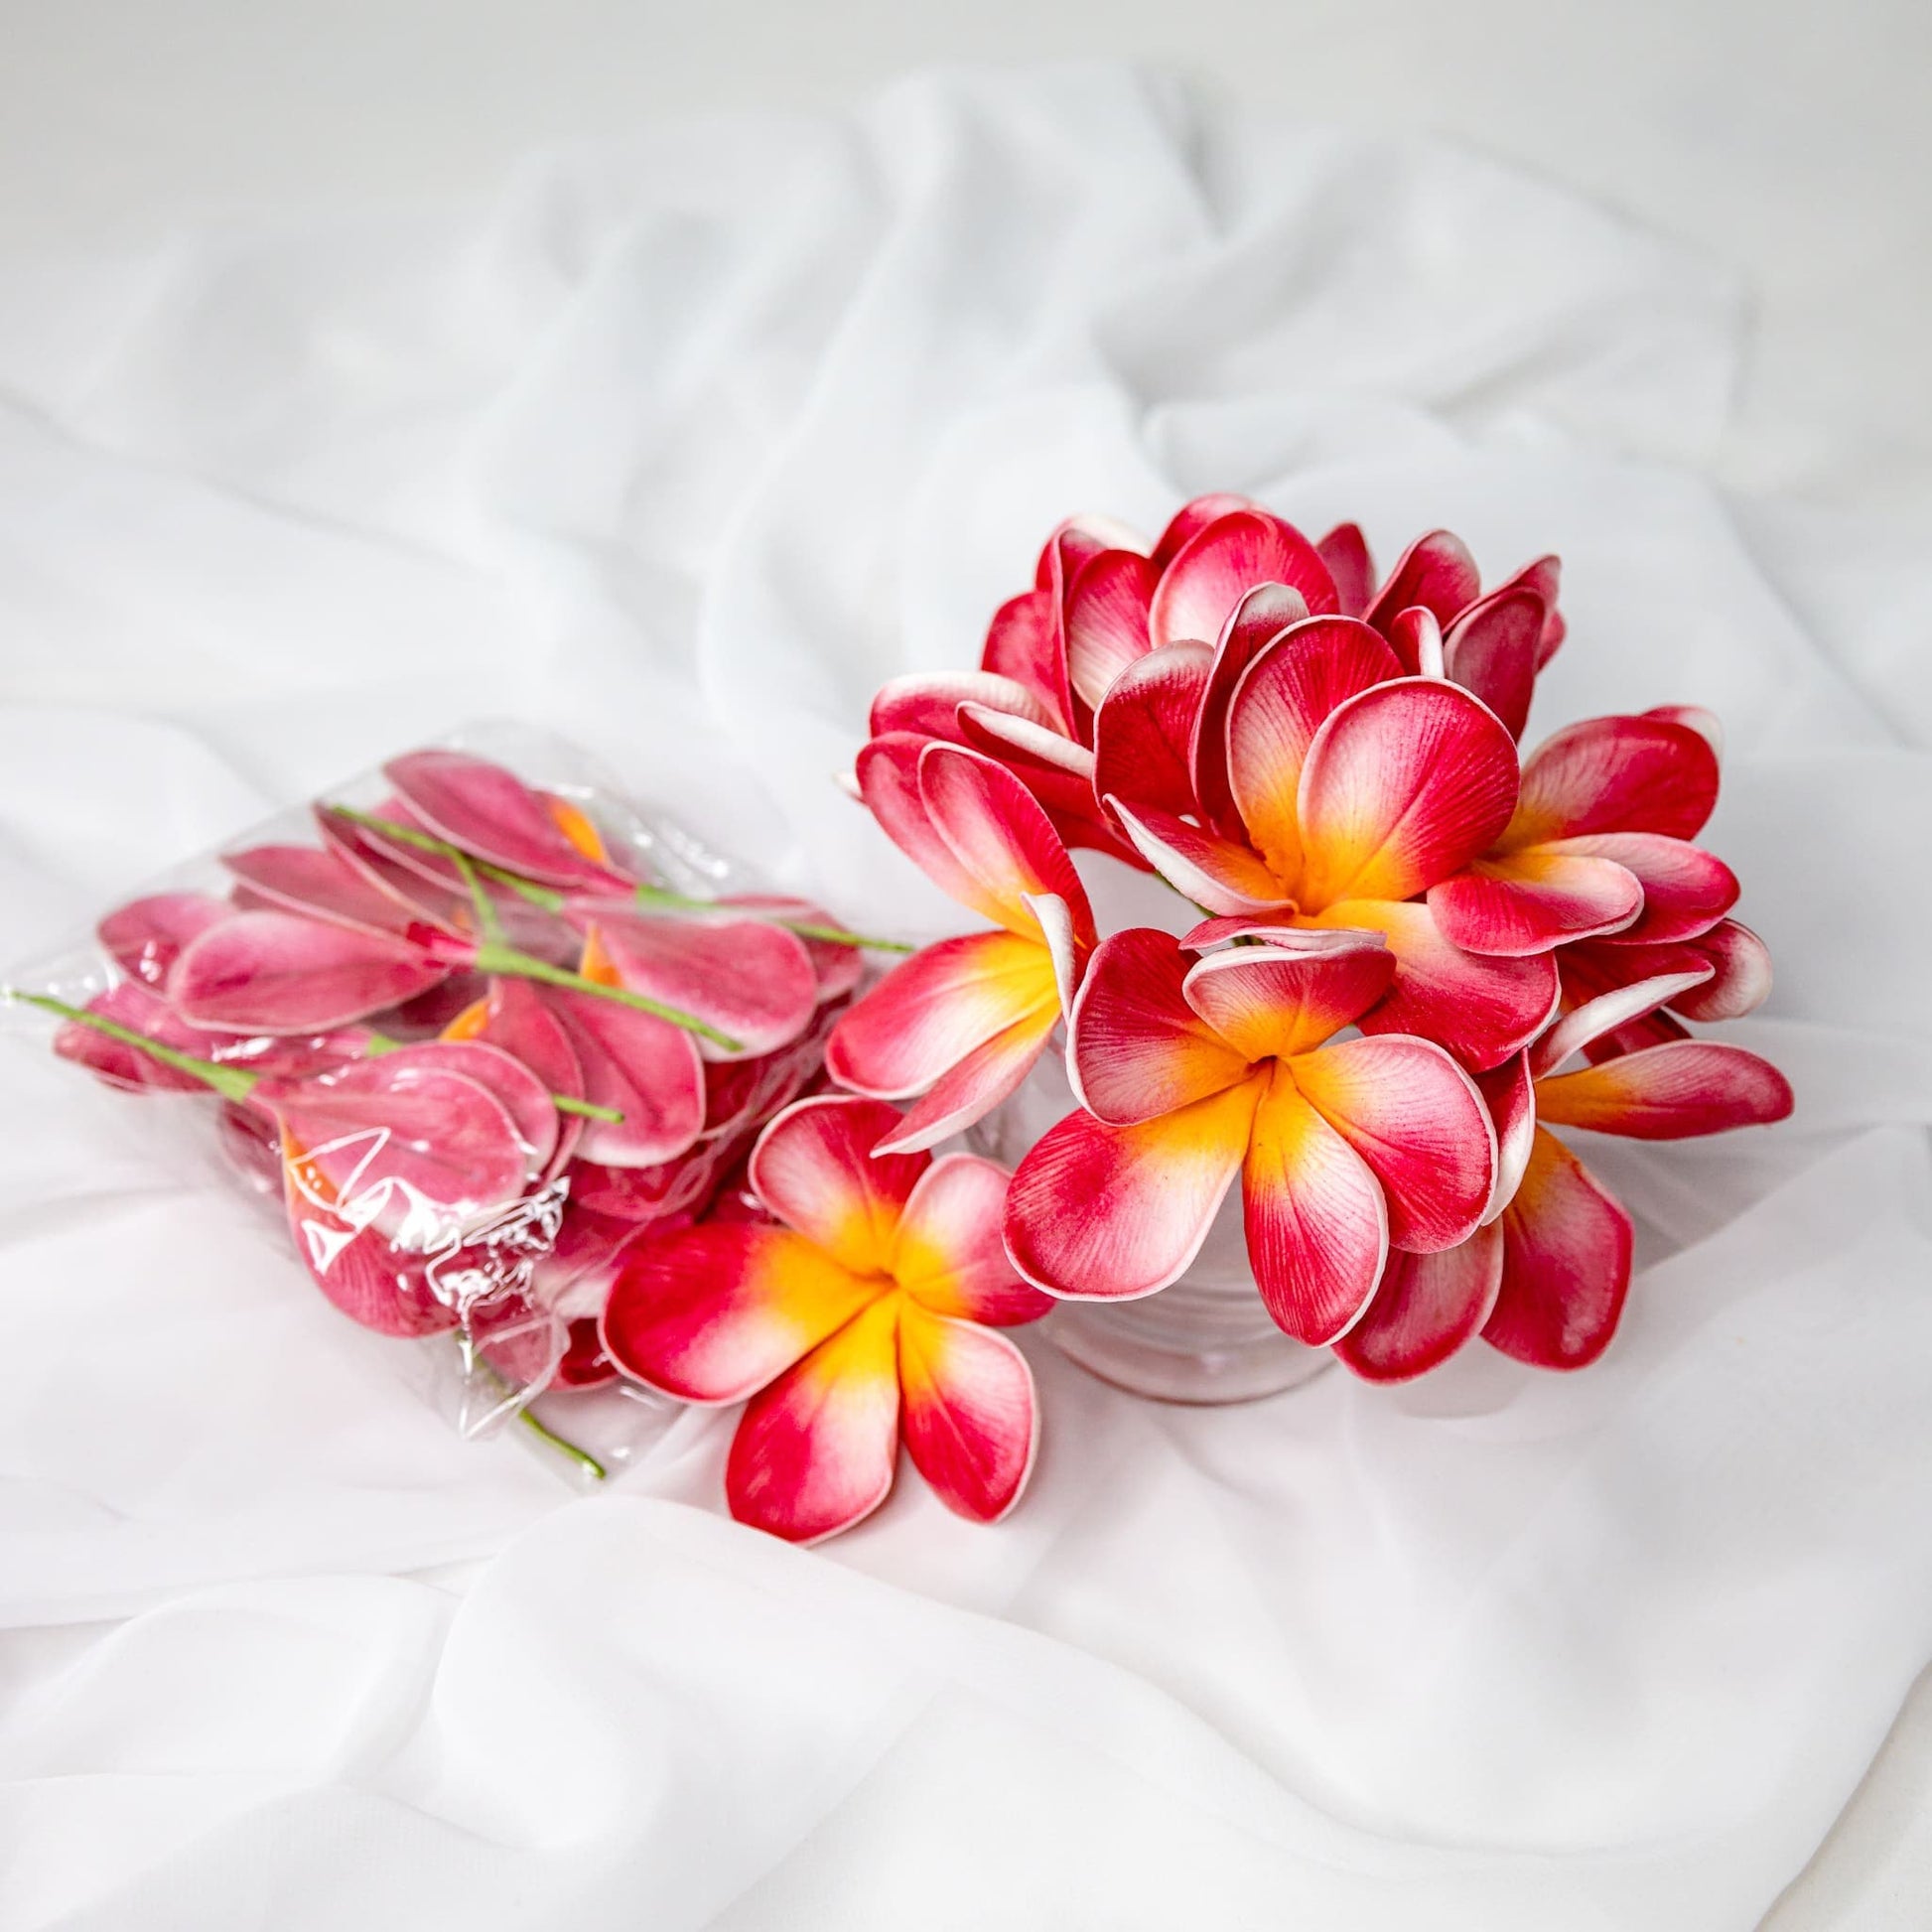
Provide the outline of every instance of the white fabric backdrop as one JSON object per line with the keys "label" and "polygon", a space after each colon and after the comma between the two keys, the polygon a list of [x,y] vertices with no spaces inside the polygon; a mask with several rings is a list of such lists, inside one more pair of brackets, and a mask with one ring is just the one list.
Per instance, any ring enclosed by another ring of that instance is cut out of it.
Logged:
{"label": "white fabric backdrop", "polygon": [[34,949],[148,873],[396,747],[485,713],[531,717],[581,737],[638,788],[864,920],[938,932],[953,915],[831,786],[882,675],[964,660],[1049,523],[1075,505],[1155,524],[1182,492],[1247,487],[1311,524],[1358,514],[1384,555],[1431,522],[1460,529],[1492,572],[1560,548],[1574,639],[1546,681],[1538,724],[1671,700],[1712,704],[1730,728],[1725,798],[1714,831],[1779,960],[1779,991],[1747,1034],[1793,1073],[1801,1111],[1786,1128],[1682,1149],[1590,1151],[1640,1212],[1647,1262],[1619,1344],[1588,1376],[1541,1379],[1481,1356],[1393,1395],[1337,1375],[1243,1411],[1173,1412],[1119,1398],[1037,1346],[1046,1438],[1033,1495],[998,1532],[957,1523],[909,1481],[878,1519],[820,1554],[785,1550],[716,1516],[728,1419],[686,1415],[617,1494],[578,1502],[512,1443],[461,1447],[232,1203],[64,1068],[14,1054],[1,1126],[0,1294],[19,1362],[1,1415],[6,1927],[333,1928],[347,1922],[750,1928],[1313,1923],[1327,1928],[1750,1927],[1820,1840],[1932,1647],[1932,1053],[1917,907],[1932,817],[1932,678],[1916,645],[1932,573],[1863,529],[1725,502],[1697,478],[1735,384],[1737,294],[1707,267],[1547,191],[1449,151],[1190,110],[1181,95],[1115,69],[909,81],[855,118],[717,121],[536,161],[485,214],[205,238],[138,260],[0,279],[0,895],[8,955]]}

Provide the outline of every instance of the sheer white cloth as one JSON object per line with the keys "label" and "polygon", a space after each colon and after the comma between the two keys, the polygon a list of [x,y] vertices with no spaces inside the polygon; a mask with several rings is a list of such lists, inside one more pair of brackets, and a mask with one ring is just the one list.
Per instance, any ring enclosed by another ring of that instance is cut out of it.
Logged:
{"label": "sheer white cloth", "polygon": [[1572,633],[1532,725],[1673,701],[1713,706],[1728,727],[1725,796],[1713,833],[1780,969],[1766,1016],[1736,1028],[1798,1083],[1793,1123],[1702,1145],[1589,1150],[1641,1217],[1645,1266],[1615,1349],[1587,1376],[1535,1376],[1480,1350],[1404,1392],[1331,1375],[1272,1403],[1208,1413],[1141,1405],[1083,1377],[1035,1338],[1045,1442],[1030,1500],[994,1532],[951,1519],[909,1475],[877,1519],[820,1553],[795,1553],[720,1517],[727,1417],[686,1413],[617,1492],[579,1501],[514,1443],[458,1444],[378,1342],[335,1316],[245,1210],[69,1069],[13,1052],[0,1124],[0,1295],[14,1367],[0,1412],[4,1903],[11,1928],[656,1927],[1313,1926],[1719,1932],[1751,1926],[1828,1828],[1932,1646],[1932,1032],[1924,981],[1932,795],[1931,569],[1870,531],[1724,501],[1697,474],[1731,391],[1741,312],[1721,273],[1568,199],[1454,152],[1196,110],[1174,89],[1099,68],[912,79],[853,119],[729,119],[534,159],[496,206],[465,214],[198,237],[140,261],[57,266],[0,281],[0,902],[10,956],[40,948],[144,876],[394,749],[481,715],[526,716],[585,740],[631,784],[861,921],[937,934],[956,916],[833,786],[882,676],[966,661],[1049,524],[1076,506],[1155,526],[1183,493],[1246,488],[1312,527],[1357,515],[1384,557],[1432,523],[1457,528],[1493,576],[1559,548]]}

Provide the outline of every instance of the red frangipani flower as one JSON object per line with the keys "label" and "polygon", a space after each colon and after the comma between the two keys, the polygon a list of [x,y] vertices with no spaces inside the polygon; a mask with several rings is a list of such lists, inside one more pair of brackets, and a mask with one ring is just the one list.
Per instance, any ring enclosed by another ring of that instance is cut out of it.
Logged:
{"label": "red frangipani flower", "polygon": [[997,929],[938,942],[897,967],[839,1021],[827,1048],[827,1068],[840,1084],[876,1099],[925,1095],[891,1133],[886,1150],[902,1154],[931,1146],[982,1117],[1016,1088],[1044,1049],[1096,939],[1090,902],[1064,848],[1042,809],[1013,774],[988,757],[947,745],[897,733],[869,743],[860,756],[857,777],[864,799],[893,840],[953,897],[995,923]]}
{"label": "red frangipani flower", "polygon": [[880,1505],[892,1487],[898,1444],[949,1508],[976,1521],[998,1521],[1018,1499],[1032,1464],[1036,1432],[1033,1379],[1023,1354],[994,1329],[1036,1319],[1051,1303],[1016,1277],[998,1240],[1007,1172],[975,1156],[884,1153],[900,1124],[895,1109],[875,1101],[840,1097],[799,1101],[764,1129],[750,1160],[749,1187],[769,1220],[717,1220],[633,1250],[621,1266],[603,1320],[604,1348],[626,1374],[687,1402],[748,1404],[730,1454],[726,1484],[733,1516],[792,1541],[810,1542],[848,1528]]}
{"label": "red frangipani flower", "polygon": [[1294,930],[1197,957],[1165,933],[1135,927],[1101,942],[1073,1010],[1067,1062],[1081,1107],[1048,1132],[1019,1165],[1007,1204],[1006,1241],[1020,1274],[1051,1294],[1070,1299],[1127,1299],[1153,1293],[1178,1278],[1195,1256],[1237,1172],[1241,1174],[1249,1255],[1264,1302],[1285,1331],[1311,1343],[1331,1343],[1358,1318],[1381,1280],[1392,1242],[1418,1252],[1455,1247],[1473,1232],[1494,1191],[1497,1139],[1473,1079],[1437,1043],[1401,1035],[1332,1039],[1386,994],[1397,962],[1375,933]]}

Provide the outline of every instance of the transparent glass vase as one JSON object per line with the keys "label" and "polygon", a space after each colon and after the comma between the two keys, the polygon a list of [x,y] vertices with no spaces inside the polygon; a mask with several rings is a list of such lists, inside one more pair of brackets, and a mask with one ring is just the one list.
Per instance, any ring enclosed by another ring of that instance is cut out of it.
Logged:
{"label": "transparent glass vase", "polygon": [[[1047,1317],[1044,1330],[1061,1352],[1091,1373],[1132,1393],[1168,1402],[1203,1405],[1239,1403],[1270,1396],[1306,1382],[1331,1363],[1329,1352],[1298,1342],[1275,1326],[1259,1296],[1247,1257],[1238,1184],[1231,1189],[1201,1250],[1184,1274],[1165,1291],[1131,1302],[1065,1302]],[[1011,1099],[973,1131],[980,1150],[1009,1166],[1016,1165],[1042,1133],[1074,1107],[1062,1060],[1049,1050]]]}

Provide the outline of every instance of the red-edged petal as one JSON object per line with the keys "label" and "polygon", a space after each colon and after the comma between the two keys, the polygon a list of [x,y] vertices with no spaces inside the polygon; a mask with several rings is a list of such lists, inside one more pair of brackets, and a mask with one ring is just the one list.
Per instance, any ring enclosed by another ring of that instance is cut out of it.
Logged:
{"label": "red-edged petal", "polygon": [[246,911],[208,928],[182,950],[169,977],[168,998],[190,1023],[221,1031],[289,1035],[325,1032],[412,998],[443,980],[450,967],[401,941],[276,911]]}
{"label": "red-edged petal", "polygon": [[1386,1035],[1340,1041],[1295,1058],[1290,1069],[1302,1094],[1362,1158],[1381,1184],[1386,1198],[1391,1239],[1419,1253],[1451,1247],[1468,1238],[1490,1203],[1497,1168],[1496,1135],[1490,1115],[1472,1079],[1440,1045],[1417,1037]]}
{"label": "red-edged petal", "polygon": [[628,1376],[686,1401],[721,1404],[743,1400],[785,1371],[887,1292],[881,1282],[861,1280],[804,1237],[768,1223],[705,1223],[668,1237],[644,1240],[626,1249],[600,1325],[605,1349]]}
{"label": "red-edged petal", "polygon": [[1479,858],[1463,871],[1428,889],[1427,900],[1445,936],[1469,951],[1513,958],[1548,951],[1557,944],[1617,931],[1632,924],[1643,908],[1644,892],[1635,875],[1613,860],[1554,846],[1532,846]]}
{"label": "red-edged petal", "polygon": [[894,1481],[900,1402],[896,1334],[898,1315],[897,1298],[888,1297],[866,1310],[749,1404],[733,1442],[725,1475],[729,1506],[736,1519],[796,1543],[814,1542],[849,1528],[883,1503]]}
{"label": "red-edged petal", "polygon": [[1228,709],[1226,765],[1233,802],[1252,842],[1281,880],[1297,879],[1302,863],[1298,794],[1310,749],[1322,724],[1346,701],[1399,674],[1401,668],[1384,637],[1358,620],[1329,615],[1294,624],[1261,651],[1242,678]]}
{"label": "red-edged petal", "polygon": [[1142,856],[1173,888],[1210,913],[1235,916],[1266,912],[1292,904],[1291,896],[1281,880],[1249,848],[1156,808],[1135,806],[1111,795],[1107,801]]}
{"label": "red-edged petal", "polygon": [[146,896],[112,910],[99,923],[95,930],[101,946],[129,978],[157,988],[163,986],[180,952],[199,935],[231,916],[232,908],[225,901],[205,894],[184,892]]}
{"label": "red-edged petal", "polygon": [[1196,812],[1189,751],[1194,725],[1208,680],[1213,655],[1206,644],[1185,642],[1168,645],[1140,657],[1121,672],[1098,705],[1094,725],[1093,791],[1102,798],[1111,794],[1177,815]]}
{"label": "red-edged petal", "polygon": [[1110,549],[1095,557],[1081,569],[1066,598],[1064,621],[1068,681],[1078,702],[1096,710],[1117,677],[1150,649],[1149,610],[1160,572],[1148,557],[1126,550]]}
{"label": "red-edged petal", "polygon": [[891,1265],[892,1275],[915,1302],[934,1314],[1003,1326],[1033,1321],[1051,1310],[1051,1300],[1017,1277],[1003,1243],[1001,1231],[1010,1176],[1006,1169],[973,1154],[953,1154],[938,1158],[917,1181],[900,1214]]}
{"label": "red-edged petal", "polygon": [[1390,989],[1396,960],[1378,934],[1285,929],[1264,944],[1232,946],[1200,958],[1187,971],[1182,988],[1188,1007],[1247,1061],[1304,1054],[1358,1018]]}
{"label": "red-edged petal", "polygon": [[1445,627],[1477,596],[1480,581],[1477,567],[1465,544],[1450,532],[1438,529],[1418,538],[1396,563],[1366,613],[1366,621],[1386,633],[1397,614],[1417,605],[1430,610]]}
{"label": "red-edged petal", "polygon": [[1474,1069],[1493,1066],[1527,1044],[1547,1024],[1558,1002],[1558,970],[1549,953],[1518,959],[1480,956],[1455,947],[1442,933],[1428,904],[1381,900],[1343,900],[1318,915],[1321,926],[1381,931],[1396,957],[1395,975],[1388,997],[1359,1021],[1364,1034],[1409,1033],[1438,1041]]}
{"label": "red-edged petal", "polygon": [[1359,526],[1351,521],[1336,526],[1316,541],[1315,546],[1336,588],[1338,611],[1347,616],[1362,617],[1373,600],[1375,584],[1372,558],[1367,541]]}
{"label": "red-edged petal", "polygon": [[1131,1126],[1112,1126],[1079,1109],[1048,1130],[1021,1162],[1009,1190],[1004,1231],[1008,1252],[1021,1276],[1056,1297],[1080,1300],[1134,1299],[1169,1286],[1191,1264],[1244,1158],[1261,1083],[1252,1080],[1160,1118]]}
{"label": "red-edged petal", "polygon": [[1668,718],[1611,716],[1580,721],[1551,736],[1524,761],[1518,802],[1504,841],[1511,847],[1609,832],[1642,832],[1689,840],[1702,828],[1716,803],[1719,785],[1718,759],[1707,740],[1694,729]]}
{"label": "red-edged petal", "polygon": [[1196,713],[1188,752],[1193,793],[1200,805],[1202,821],[1238,838],[1242,829],[1234,805],[1228,768],[1227,716],[1237,688],[1256,656],[1292,625],[1308,618],[1308,606],[1300,594],[1284,585],[1263,583],[1246,593],[1229,618],[1217,641],[1207,683]]}
{"label": "red-edged petal", "polygon": [[302,1171],[299,1161],[286,1166],[285,1213],[293,1245],[324,1297],[343,1313],[373,1331],[402,1339],[450,1330],[458,1322],[457,1311],[437,1295],[422,1255],[400,1252],[386,1234],[373,1226],[358,1226],[334,1211],[298,1178]]}
{"label": "red-edged petal", "polygon": [[1712,973],[1708,962],[1695,961],[1687,971],[1627,982],[1581,1004],[1560,1018],[1528,1052],[1528,1067],[1537,1080],[1556,1071],[1574,1053],[1587,1049],[1592,1043],[1627,1027],[1703,983]]}
{"label": "red-edged petal", "polygon": [[1488,848],[1509,821],[1516,797],[1517,765],[1514,744],[1479,700],[1453,686],[1423,678],[1379,684],[1346,701],[1319,727],[1302,769],[1298,807],[1305,862],[1298,897],[1305,911],[1324,908],[1343,898],[1405,899],[1455,873]]}
{"label": "red-edged petal", "polygon": [[1493,1311],[1501,1286],[1505,1240],[1499,1227],[1485,1226],[1454,1248],[1424,1255],[1392,1249],[1380,1284],[1364,1315],[1333,1345],[1336,1356],[1359,1376],[1376,1383],[1411,1379],[1441,1364],[1478,1334]]}
{"label": "red-edged petal", "polygon": [[921,753],[918,767],[919,793],[932,826],[978,889],[995,921],[1024,936],[1037,936],[1038,925],[1027,898],[1049,893],[1065,900],[1081,942],[1091,944],[1095,934],[1085,891],[1060,839],[1042,809],[1015,774],[993,759],[966,750],[936,743]]}
{"label": "red-edged petal", "polygon": [[1038,1008],[967,1053],[934,1081],[929,1090],[906,1110],[902,1124],[881,1146],[881,1152],[911,1153],[926,1150],[974,1125],[1018,1089],[1044,1049],[1059,1016],[1057,1005]]}
{"label": "red-edged petal", "polygon": [[897,1098],[922,1091],[976,1048],[1030,1016],[1058,1013],[1059,1001],[1051,953],[1044,944],[1003,931],[968,934],[929,945],[892,970],[838,1020],[827,1046],[826,1067],[838,1084],[877,1098]]}
{"label": "red-edged petal", "polygon": [[429,830],[473,855],[529,879],[553,886],[594,890],[626,884],[621,874],[589,854],[572,838],[552,800],[497,763],[468,753],[434,749],[412,753],[385,764],[383,773]]}
{"label": "red-edged petal", "polygon": [[[539,1080],[548,1094],[572,1098],[584,1097],[584,1071],[566,1029],[528,980],[491,979],[486,997],[445,1029],[444,1037],[479,1041],[501,1049],[522,1063]],[[551,1173],[560,1172],[579,1144],[585,1123],[580,1115],[558,1115],[558,1138],[548,1164]]]}
{"label": "red-edged petal", "polygon": [[1262,1299],[1277,1325],[1310,1345],[1326,1345],[1341,1336],[1364,1311],[1381,1276],[1390,1246],[1384,1193],[1366,1163],[1305,1097],[1288,1068],[1278,1066],[1258,1109],[1243,1169],[1243,1207],[1248,1252]]}
{"label": "red-edged petal", "polygon": [[1722,761],[1724,747],[1724,735],[1721,720],[1707,708],[1691,705],[1669,705],[1650,708],[1642,716],[1682,725],[1696,732],[1706,740],[1715,756]]}
{"label": "red-edged petal", "polygon": [[900,1427],[912,1463],[950,1510],[975,1522],[998,1522],[1019,1500],[1032,1466],[1036,1442],[1037,1414],[1032,1375],[1025,1358],[1009,1339],[974,1323],[933,1314],[912,1302],[900,1304],[897,1352],[902,1400]]}
{"label": "red-edged petal", "polygon": [[763,920],[651,916],[597,901],[573,901],[572,913],[596,948],[598,971],[587,961],[585,975],[646,996],[708,1022],[738,1042],[732,1052],[701,1042],[700,1052],[715,1057],[748,1057],[769,1052],[795,1038],[809,1024],[818,1003],[818,978],[802,940],[781,926]]}
{"label": "red-edged petal", "polygon": [[1793,1111],[1794,1099],[1789,1083],[1771,1063],[1737,1045],[1700,1039],[1682,1039],[1648,1047],[1567,1074],[1552,1075],[1537,1082],[1538,1115],[1545,1121],[1645,1140],[1676,1140],[1785,1119]]}
{"label": "red-edged petal", "polygon": [[1042,588],[1012,598],[997,611],[988,630],[982,654],[982,670],[1013,680],[1033,694],[1052,722],[1063,729],[1070,725],[1072,709],[1055,596]]}
{"label": "red-edged petal", "polygon": [[889,680],[875,695],[870,712],[869,737],[878,738],[897,731],[962,743],[958,720],[959,706],[970,702],[1049,727],[1052,716],[1036,694],[1016,679],[989,671],[911,673]]}
{"label": "red-edged petal", "polygon": [[[864,975],[864,957],[860,947],[798,934],[817,977],[817,1001],[821,1007],[850,993]],[[839,923],[824,907],[808,900],[773,895],[736,894],[717,900],[721,907],[743,910],[765,920],[833,926]]]}
{"label": "red-edged petal", "polygon": [[1597,834],[1561,840],[1544,849],[1562,854],[1613,861],[1634,875],[1644,892],[1640,915],[1615,936],[1635,943],[1653,943],[1699,937],[1719,922],[1736,901],[1740,886],[1731,870],[1713,855],[1683,840],[1653,833],[1633,832]]}
{"label": "red-edged petal", "polygon": [[1214,520],[1191,537],[1163,572],[1148,615],[1151,639],[1157,645],[1187,639],[1215,640],[1244,595],[1257,585],[1277,583],[1300,593],[1311,614],[1333,613],[1338,607],[1335,586],[1319,554],[1301,532],[1265,510],[1245,507]]}
{"label": "red-edged petal", "polygon": [[1518,1189],[1530,1156],[1536,1124],[1534,1081],[1527,1052],[1518,1052],[1498,1066],[1473,1076],[1494,1125],[1497,1147],[1495,1183],[1481,1218],[1485,1225],[1495,1221]]}
{"label": "red-edged petal", "polygon": [[863,802],[889,837],[947,895],[994,923],[1001,923],[997,901],[962,864],[933,824],[918,783],[919,760],[931,740],[905,733],[895,733],[874,739],[861,749],[855,763],[855,776]]}
{"label": "red-edged petal", "polygon": [[1526,565],[1497,588],[1498,593],[1520,587],[1534,592],[1544,603],[1545,616],[1535,668],[1540,672],[1561,647],[1568,626],[1559,609],[1561,582],[1561,560],[1556,554],[1547,554]]}
{"label": "red-edged petal", "polygon": [[1482,1330],[1484,1338],[1506,1355],[1534,1366],[1564,1370],[1586,1366],[1600,1356],[1614,1332],[1628,1289],[1634,1232],[1626,1210],[1554,1136],[1539,1129],[1522,1183],[1500,1222],[1504,1241],[1503,1275],[1496,1303]]}
{"label": "red-edged petal", "polygon": [[413,1066],[438,1067],[470,1079],[494,1096],[510,1119],[526,1155],[527,1179],[533,1179],[550,1165],[558,1142],[560,1118],[551,1097],[551,1088],[529,1067],[506,1050],[477,1038],[425,1040],[407,1048]]}
{"label": "red-edged petal", "polygon": [[899,1112],[883,1102],[850,1096],[822,1096],[796,1102],[765,1127],[749,1161],[749,1184],[766,1209],[853,1271],[880,1276],[890,1268],[900,1213],[930,1162],[928,1155],[882,1154],[875,1151],[900,1124]]}
{"label": "red-edged petal", "polygon": [[1527,721],[1534,690],[1546,619],[1544,600],[1534,591],[1520,585],[1496,591],[1465,610],[1446,631],[1444,642],[1446,675],[1483,700],[1514,738],[1519,738]]}
{"label": "red-edged petal", "polygon": [[1755,1010],[1771,992],[1772,970],[1767,946],[1753,930],[1734,919],[1726,918],[1686,944],[1693,953],[1710,961],[1715,971],[1711,980],[1671,1001],[1674,1010],[1694,1022],[1715,1022],[1741,1017]]}
{"label": "red-edged petal", "polygon": [[1171,519],[1151,551],[1152,560],[1164,570],[1189,541],[1214,522],[1237,511],[1248,510],[1261,511],[1262,507],[1246,496],[1228,492],[1212,492],[1190,499]]}
{"label": "red-edged petal", "polygon": [[593,995],[552,988],[540,997],[563,1028],[583,1072],[584,1100],[623,1115],[620,1123],[586,1120],[577,1151],[583,1160],[615,1168],[648,1168],[676,1158],[694,1145],[705,1124],[704,1066],[691,1034],[653,1016]]}
{"label": "red-edged petal", "polygon": [[1169,934],[1148,928],[1129,928],[1107,938],[1094,954],[1073,1009],[1067,1065],[1077,1099],[1100,1119],[1120,1126],[1147,1121],[1216,1093],[1244,1079],[1253,1056],[1233,1047],[1189,1005],[1184,989],[1191,960]]}

